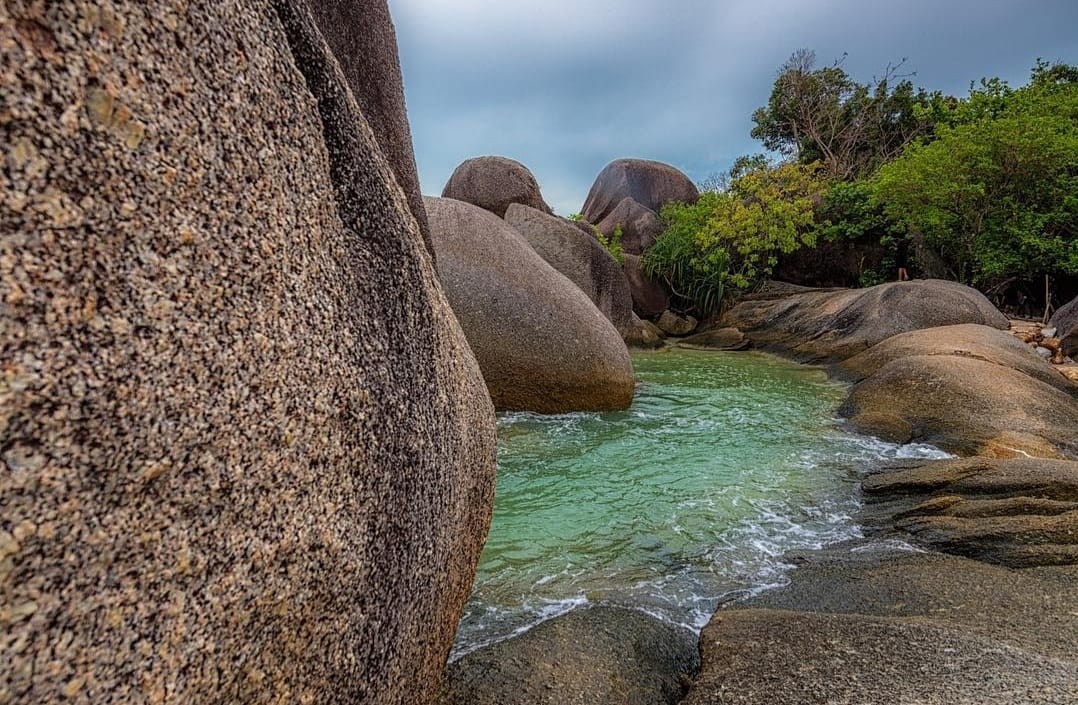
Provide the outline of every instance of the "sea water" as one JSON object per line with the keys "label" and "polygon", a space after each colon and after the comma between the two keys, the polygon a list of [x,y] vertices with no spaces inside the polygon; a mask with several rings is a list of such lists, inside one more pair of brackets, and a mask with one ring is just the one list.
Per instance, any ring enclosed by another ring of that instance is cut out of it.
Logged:
{"label": "sea water", "polygon": [[700,630],[721,601],[782,584],[789,566],[783,559],[787,551],[817,547],[861,536],[852,515],[858,507],[858,483],[866,469],[895,457],[946,457],[943,453],[925,446],[897,446],[852,433],[833,414],[845,391],[822,372],[758,353],[669,350],[633,353],[638,384],[633,404],[627,411],[544,416],[522,412],[498,415],[499,459],[493,520],[472,593],[459,628],[453,657],[528,629],[538,622],[587,603],[615,604],[641,609],[664,620]]}

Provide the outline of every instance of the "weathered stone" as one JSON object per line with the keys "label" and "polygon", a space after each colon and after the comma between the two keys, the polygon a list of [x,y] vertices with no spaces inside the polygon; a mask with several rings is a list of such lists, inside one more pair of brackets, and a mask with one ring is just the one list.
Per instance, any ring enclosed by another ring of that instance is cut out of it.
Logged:
{"label": "weathered stone", "polygon": [[690,334],[696,327],[698,323],[696,319],[691,316],[680,314],[668,309],[660,315],[656,323],[659,328],[669,335],[674,336],[684,336]]}
{"label": "weathered stone", "polygon": [[1050,325],[1055,329],[1051,335],[1060,338],[1061,348],[1065,355],[1078,358],[1078,297],[1058,309],[1051,318]]}
{"label": "weathered stone", "polygon": [[635,383],[631,362],[623,338],[583,291],[541,258],[519,232],[492,214],[470,204],[446,198],[426,198],[441,283],[476,356],[496,408],[556,413],[577,410],[621,409],[631,404]]}
{"label": "weathered stone", "polygon": [[608,607],[577,610],[548,621],[515,638],[476,651],[450,665],[441,701],[441,705],[536,705],[554,702],[566,705],[672,705],[680,700],[699,666],[695,635],[637,611]]}
{"label": "weathered stone", "polygon": [[998,641],[936,623],[852,614],[817,613],[763,609],[719,610],[701,635],[701,672],[684,705],[807,705],[811,703],[892,703],[898,705],[972,705],[1024,703],[1063,705],[1078,695],[1075,661],[1061,658],[1048,658],[1034,651],[1010,646],[1001,648]]}
{"label": "weathered stone", "polygon": [[838,362],[854,355],[894,335],[917,329],[966,323],[980,324],[1004,330],[1008,329],[1008,321],[979,291],[956,283],[938,280],[920,280],[886,284],[858,290],[804,290],[800,288],[782,287],[764,297],[749,297],[735,305],[723,316],[722,325],[740,328],[756,346],[789,356],[798,361],[811,363]]}
{"label": "weathered stone", "polygon": [[580,288],[624,337],[635,328],[631,294],[627,280],[620,265],[595,238],[585,234],[565,220],[524,205],[511,204],[505,214],[505,221],[515,228],[543,259]]}
{"label": "weathered stone", "polygon": [[647,209],[657,213],[669,202],[695,203],[699,196],[697,188],[684,174],[673,167],[659,162],[639,159],[618,159],[604,167],[591,188],[582,210],[583,218],[590,223],[599,223],[618,206],[623,199],[631,198]]}
{"label": "weathered stone", "polygon": [[[407,199],[411,211],[418,223],[428,250],[432,250],[407,115],[395,31],[386,0],[363,1],[349,0],[318,0],[308,3],[315,20],[330,49],[339,63],[348,85]],[[370,76],[380,76],[379,80],[371,81]]]}
{"label": "weathered stone", "polygon": [[907,461],[867,477],[862,485],[870,506],[866,511],[876,525],[891,526],[938,550],[1009,566],[1054,565],[1078,562],[1078,462],[1027,458],[995,459],[977,457],[958,460],[915,463]]}
{"label": "weathered stone", "polygon": [[37,169],[35,157],[0,177],[0,322],[2,458],[0,532],[11,536],[0,564],[0,700],[22,703],[423,703],[434,695],[489,522],[495,454],[494,418],[479,372],[436,280],[432,262],[391,170],[304,6],[288,1],[118,0],[105,3],[13,1],[0,8],[0,145],[28,144],[49,169]]}
{"label": "weathered stone", "polygon": [[598,229],[607,239],[612,237],[619,226],[621,230],[621,245],[625,253],[640,255],[644,253],[664,231],[663,222],[655,212],[637,202],[630,197],[626,197],[619,202],[616,207],[597,224]]}
{"label": "weathered stone", "polygon": [[509,158],[498,156],[483,156],[466,160],[456,168],[443,189],[442,196],[472,204],[503,218],[509,206],[515,203],[522,204],[549,214],[553,211],[544,201],[535,177],[523,164]]}
{"label": "weathered stone", "polygon": [[961,455],[985,454],[1000,457],[1027,455],[1041,457],[1078,457],[1078,399],[1067,392],[1013,369],[979,359],[952,355],[914,355],[893,360],[853,387],[838,413],[849,418],[855,427],[869,433],[886,435],[889,424],[880,422],[892,416],[910,425],[912,438]]}
{"label": "weathered stone", "polygon": [[741,350],[749,347],[749,342],[742,332],[736,328],[724,327],[705,331],[685,338],[677,343],[678,347],[711,349],[720,350]]}
{"label": "weathered stone", "polygon": [[630,289],[634,312],[642,318],[649,319],[658,316],[669,307],[669,295],[659,282],[647,276],[642,269],[639,256],[626,254],[623,263],[623,267]]}
{"label": "weathered stone", "polygon": [[976,323],[920,329],[896,335],[840,363],[835,370],[848,379],[859,381],[868,377],[889,363],[907,357],[923,355],[954,356],[980,360],[1018,371],[1051,386],[1071,394],[1078,394],[1078,387],[1059,374],[1055,369],[1033,353],[1032,349],[1007,332]]}

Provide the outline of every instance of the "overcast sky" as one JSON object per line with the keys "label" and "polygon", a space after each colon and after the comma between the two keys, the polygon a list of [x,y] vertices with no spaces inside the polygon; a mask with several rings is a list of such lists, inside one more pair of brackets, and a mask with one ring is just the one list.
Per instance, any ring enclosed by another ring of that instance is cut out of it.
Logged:
{"label": "overcast sky", "polygon": [[737,156],[762,150],[750,136],[752,111],[766,102],[779,66],[798,48],[814,49],[822,65],[848,54],[843,67],[858,80],[866,81],[903,57],[917,85],[965,96],[971,80],[999,75],[1017,86],[1025,82],[1036,57],[1078,63],[1078,0],[900,0],[881,2],[866,0],[388,0],[396,22],[410,120],[423,192],[438,195],[455,166],[469,157],[495,153],[522,161],[536,175],[547,201],[562,216],[579,210],[597,172],[618,157],[643,157],[671,163],[697,181],[728,168]]}

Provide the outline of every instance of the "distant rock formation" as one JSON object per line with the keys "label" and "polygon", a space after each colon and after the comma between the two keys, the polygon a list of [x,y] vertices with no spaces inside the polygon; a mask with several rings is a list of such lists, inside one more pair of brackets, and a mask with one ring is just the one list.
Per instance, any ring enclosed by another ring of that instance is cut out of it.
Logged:
{"label": "distant rock formation", "polygon": [[607,165],[597,177],[587,197],[582,210],[583,218],[590,223],[599,223],[626,198],[631,198],[644,207],[658,213],[666,203],[675,202],[694,203],[699,197],[699,191],[687,176],[673,167],[656,161],[636,159],[618,159]]}
{"label": "distant rock formation", "polygon": [[426,202],[442,286],[476,356],[496,408],[554,413],[578,410],[626,409],[632,400],[635,381],[626,345],[610,321],[599,311],[585,293],[536,253],[520,233],[495,215],[469,203],[451,199],[427,197]]}
{"label": "distant rock formation", "polygon": [[442,196],[472,204],[503,218],[509,206],[516,203],[528,206],[549,214],[553,212],[543,199],[538,183],[527,167],[516,161],[502,156],[483,156],[466,160],[456,168],[443,189]]}
{"label": "distant rock formation", "polygon": [[619,227],[621,232],[621,246],[626,253],[642,255],[664,231],[664,224],[657,214],[629,197],[626,197],[596,225],[606,238],[612,238]]}
{"label": "distant rock formation", "polygon": [[[0,506],[1,700],[23,703],[105,702],[394,704],[429,702],[439,681],[489,522],[495,457],[494,418],[477,366],[437,283],[433,265],[391,170],[303,2],[120,0],[98,4],[56,0],[49,3],[6,3],[0,13],[0,94],[9,99],[0,117],[0,146],[8,163],[0,187],[0,353],[2,357]],[[383,43],[365,81],[393,85],[395,61]]]}

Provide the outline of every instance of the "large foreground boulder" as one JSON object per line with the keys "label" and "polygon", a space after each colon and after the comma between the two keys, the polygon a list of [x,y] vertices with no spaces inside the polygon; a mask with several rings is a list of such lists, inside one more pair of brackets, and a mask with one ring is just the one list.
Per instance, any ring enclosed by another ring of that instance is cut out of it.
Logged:
{"label": "large foreground boulder", "polygon": [[919,329],[967,323],[980,324],[1003,330],[1008,329],[1008,321],[980,292],[960,284],[939,280],[921,280],[884,284],[865,289],[818,290],[778,287],[775,294],[745,299],[734,306],[723,316],[722,325],[739,328],[758,347],[787,355],[800,362],[813,363],[828,363],[841,361],[897,334]]}
{"label": "large foreground boulder", "polygon": [[1055,336],[1060,339],[1061,347],[1065,355],[1078,358],[1078,297],[1056,311],[1051,318],[1049,325],[1056,328]]}
{"label": "large foreground boulder", "polygon": [[[367,1],[347,0],[318,0],[308,3],[317,25],[340,66],[348,85],[407,199],[410,210],[417,220],[427,246],[431,249],[429,232],[407,116],[395,31],[386,0]],[[380,76],[378,81],[371,80],[370,76]]]}
{"label": "large foreground boulder", "polygon": [[515,228],[541,257],[580,288],[623,335],[636,328],[632,308],[632,300],[629,285],[621,266],[595,238],[584,233],[568,221],[521,204],[511,204],[504,217],[507,223]]}
{"label": "large foreground boulder", "polygon": [[626,198],[631,198],[644,207],[658,213],[666,203],[674,202],[695,203],[699,196],[698,190],[687,176],[672,166],[660,162],[640,159],[618,159],[607,165],[599,174],[590,190],[582,209],[583,218],[590,223],[599,223]]}
{"label": "large foreground boulder", "polygon": [[440,705],[539,705],[552,702],[564,705],[673,705],[681,699],[699,663],[695,637],[690,631],[672,626],[640,612],[614,607],[596,607],[574,611],[543,623],[519,636],[472,653],[450,665]]}
{"label": "large foreground boulder", "polygon": [[634,375],[627,349],[619,333],[582,290],[540,257],[519,232],[492,214],[470,204],[446,198],[426,198],[426,205],[431,224],[439,275],[453,309],[476,356],[496,408],[526,410],[549,413],[627,408],[634,392]]}
{"label": "large foreground boulder", "polygon": [[599,231],[608,239],[613,238],[617,229],[621,231],[620,243],[624,252],[636,255],[642,255],[658,238],[664,230],[663,222],[655,212],[637,202],[630,197],[626,197],[597,224]]}
{"label": "large foreground boulder", "polygon": [[[305,8],[293,2],[122,0],[96,4],[56,0],[49,3],[5,2],[0,9],[0,146],[7,160],[0,186],[0,351],[5,367],[0,389],[0,701],[18,703],[428,703],[446,659],[489,521],[495,450],[493,413],[479,371],[436,281],[432,263],[396,179]],[[373,72],[364,79],[375,84],[391,79]]]}
{"label": "large foreground boulder", "polygon": [[483,156],[466,160],[455,169],[443,190],[442,197],[466,202],[491,212],[503,219],[510,204],[522,204],[549,214],[553,211],[544,201],[535,177],[523,164],[509,158],[498,156]]}

